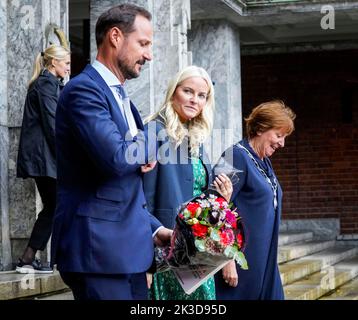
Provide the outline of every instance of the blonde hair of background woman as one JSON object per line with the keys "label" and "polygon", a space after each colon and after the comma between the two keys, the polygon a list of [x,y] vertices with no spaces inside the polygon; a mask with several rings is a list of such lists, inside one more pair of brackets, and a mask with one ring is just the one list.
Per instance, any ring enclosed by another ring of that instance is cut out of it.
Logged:
{"label": "blonde hair of background woman", "polygon": [[[199,146],[210,136],[213,126],[213,116],[215,107],[214,88],[209,75],[203,68],[195,66],[188,66],[181,70],[169,83],[164,103],[158,111],[146,118],[144,122],[147,123],[159,117],[163,122],[169,136],[176,144],[175,148],[177,148],[183,141],[186,136],[188,136],[190,143],[191,154],[194,156],[199,156]],[[182,82],[191,77],[200,77],[205,80],[209,88],[207,95],[207,101],[201,113],[189,121],[187,126],[181,122],[179,117],[173,106],[172,99],[176,89]]]}
{"label": "blonde hair of background woman", "polygon": [[40,53],[36,56],[34,68],[32,76],[28,84],[28,87],[38,78],[40,74],[42,69],[48,69],[52,64],[53,59],[60,60],[64,60],[69,54],[70,56],[70,51],[64,47],[59,45],[52,45],[50,46],[44,50],[43,55]]}

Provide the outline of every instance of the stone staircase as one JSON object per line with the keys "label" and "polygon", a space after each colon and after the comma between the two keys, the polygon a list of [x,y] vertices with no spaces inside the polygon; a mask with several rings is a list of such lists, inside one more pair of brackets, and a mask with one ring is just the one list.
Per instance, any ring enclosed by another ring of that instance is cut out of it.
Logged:
{"label": "stone staircase", "polygon": [[13,271],[7,272],[0,272],[0,300],[21,299],[51,294],[57,292],[62,291],[67,289],[67,287],[63,282],[58,272],[56,271],[52,274],[45,274],[41,275],[35,274],[20,274]]}
{"label": "stone staircase", "polygon": [[[278,258],[281,277],[284,287],[285,295],[287,300],[358,300],[358,245],[342,245],[343,241],[329,240],[316,240],[312,232],[292,232],[280,232]],[[17,299],[62,300],[73,300],[72,294],[62,281],[58,272],[48,275],[24,275],[11,271],[9,272],[0,272],[0,300]]]}
{"label": "stone staircase", "polygon": [[343,245],[334,240],[314,240],[312,232],[285,232],[280,234],[278,259],[282,282],[284,286],[285,296],[287,300],[307,300],[330,299],[358,299],[358,246],[349,245]]}

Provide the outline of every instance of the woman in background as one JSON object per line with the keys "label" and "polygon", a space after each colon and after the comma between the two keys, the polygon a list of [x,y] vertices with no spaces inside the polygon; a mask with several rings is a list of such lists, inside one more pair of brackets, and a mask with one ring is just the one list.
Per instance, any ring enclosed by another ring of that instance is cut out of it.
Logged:
{"label": "woman in background", "polygon": [[68,49],[57,45],[51,45],[45,51],[38,54],[35,61],[34,71],[28,87],[24,110],[17,162],[17,177],[34,179],[43,204],[43,209],[39,214],[34,226],[27,246],[16,267],[16,271],[22,273],[51,273],[52,269],[43,265],[35,256],[38,250],[44,251],[51,234],[52,222],[56,204],[56,171],[55,148],[55,113],[63,79],[70,74],[70,53]]}

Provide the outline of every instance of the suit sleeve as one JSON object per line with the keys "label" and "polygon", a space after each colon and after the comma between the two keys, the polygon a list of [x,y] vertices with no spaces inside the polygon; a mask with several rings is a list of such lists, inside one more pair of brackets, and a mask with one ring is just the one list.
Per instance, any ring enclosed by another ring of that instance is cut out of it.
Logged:
{"label": "suit sleeve", "polygon": [[41,88],[37,90],[37,95],[39,103],[39,111],[41,118],[41,123],[44,133],[47,142],[51,150],[55,155],[55,117],[58,98],[58,86],[53,82],[45,78],[45,80],[41,82]]}
{"label": "suit sleeve", "polygon": [[163,226],[159,220],[151,214],[149,212],[151,226],[152,232],[153,235],[154,233],[158,228]]}
{"label": "suit sleeve", "polygon": [[89,82],[79,83],[68,91],[60,100],[59,106],[64,107],[73,129],[74,136],[83,147],[100,170],[108,174],[124,175],[139,169],[142,164],[147,163],[146,142],[144,133],[138,135],[136,140],[127,140],[121,134],[117,125],[112,119],[107,100],[105,94],[96,84]]}

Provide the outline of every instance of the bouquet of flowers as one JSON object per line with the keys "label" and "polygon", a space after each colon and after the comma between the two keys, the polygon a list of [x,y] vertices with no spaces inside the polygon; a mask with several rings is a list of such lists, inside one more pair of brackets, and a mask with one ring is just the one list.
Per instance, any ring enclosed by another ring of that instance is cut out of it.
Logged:
{"label": "bouquet of flowers", "polygon": [[242,269],[248,269],[247,263],[243,251],[245,243],[245,238],[243,226],[241,219],[236,209],[232,209],[232,204],[228,204],[226,200],[215,190],[209,189],[199,196],[194,198],[181,206],[178,213],[170,247],[162,249],[157,249],[156,255],[157,263],[157,272],[165,271],[169,269],[187,269],[193,266],[215,267],[224,262],[233,259],[239,264]]}

